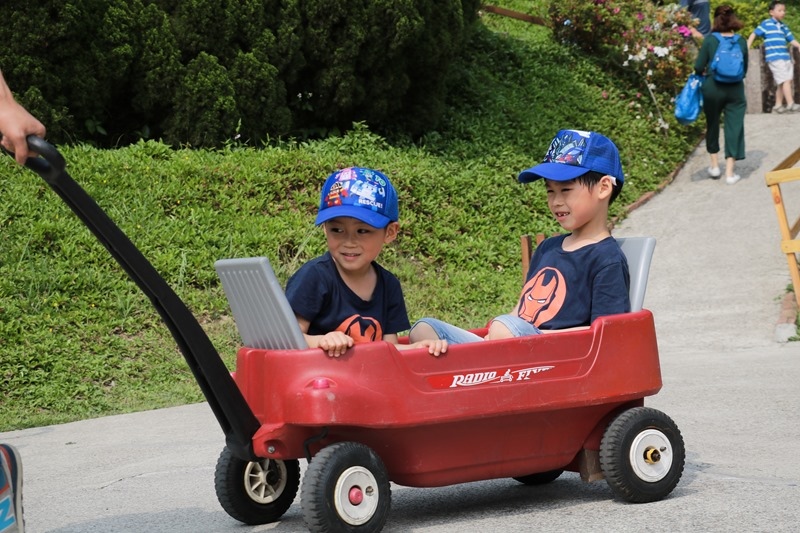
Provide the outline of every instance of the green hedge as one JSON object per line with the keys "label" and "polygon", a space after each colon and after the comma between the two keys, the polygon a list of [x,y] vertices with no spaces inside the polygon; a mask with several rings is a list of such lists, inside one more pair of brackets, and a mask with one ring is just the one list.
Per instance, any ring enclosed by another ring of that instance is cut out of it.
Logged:
{"label": "green hedge", "polygon": [[351,0],[288,0],[283,2],[204,0],[46,0],[38,2],[7,0],[0,4],[0,41],[0,66],[20,101],[47,124],[52,141],[90,141],[101,146],[116,146],[144,138],[162,138],[172,145],[211,146],[236,138],[258,143],[275,136],[309,137],[344,129],[354,121],[367,120],[375,131],[404,130],[414,136],[437,125],[443,111],[447,68],[460,51],[477,12],[476,0],[450,0],[433,4],[425,0],[402,0],[362,2]]}

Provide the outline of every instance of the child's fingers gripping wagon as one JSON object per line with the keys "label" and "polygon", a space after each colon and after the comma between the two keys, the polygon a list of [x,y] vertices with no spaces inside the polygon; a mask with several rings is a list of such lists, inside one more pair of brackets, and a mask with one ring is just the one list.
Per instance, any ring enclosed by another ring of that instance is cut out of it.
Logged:
{"label": "child's fingers gripping wagon", "polygon": [[[309,350],[267,260],[263,258],[219,261],[216,265],[245,345],[238,353],[235,374],[231,375],[194,316],[126,236],[64,171],[64,161],[52,145],[32,136],[28,144],[43,157],[28,160],[27,166],[41,175],[93,232],[151,300],[172,333],[226,435],[226,445],[217,464],[215,484],[220,505],[235,519],[252,525],[276,521],[287,511],[300,488],[303,519],[311,531],[380,531],[388,517],[391,483],[425,488],[508,476],[528,485],[552,482],[565,470],[577,472],[587,481],[605,478],[617,498],[632,502],[652,502],[666,497],[676,486],[684,469],[685,451],[680,431],[666,414],[644,406],[644,398],[661,390],[661,375],[652,313],[641,308],[653,239],[630,239],[621,244],[630,264],[632,313],[598,318],[585,330],[452,346],[444,357],[432,358],[425,349],[399,351],[386,341],[358,345],[339,358],[329,358],[320,349]],[[299,458],[310,461],[301,486]]]}

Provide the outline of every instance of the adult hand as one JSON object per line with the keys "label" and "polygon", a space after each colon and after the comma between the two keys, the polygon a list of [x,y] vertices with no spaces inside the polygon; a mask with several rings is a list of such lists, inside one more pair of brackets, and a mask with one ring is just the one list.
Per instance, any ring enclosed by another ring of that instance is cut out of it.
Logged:
{"label": "adult hand", "polygon": [[44,138],[46,134],[46,130],[42,123],[34,117],[24,108],[15,101],[0,71],[0,133],[2,137],[0,144],[9,151],[14,153],[16,161],[20,164],[24,164],[29,155],[27,140],[27,135],[34,135]]}

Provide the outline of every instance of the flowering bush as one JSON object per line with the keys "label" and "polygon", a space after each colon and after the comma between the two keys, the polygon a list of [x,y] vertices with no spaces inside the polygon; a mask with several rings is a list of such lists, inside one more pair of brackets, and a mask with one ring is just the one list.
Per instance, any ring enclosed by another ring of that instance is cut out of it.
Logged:
{"label": "flowering bush", "polygon": [[644,83],[649,91],[672,97],[685,82],[693,67],[693,49],[690,28],[694,23],[689,12],[676,4],[657,6],[648,1],[636,0],[564,0],[551,3],[550,15],[555,37],[563,42],[571,43],[590,54],[594,55],[621,74],[632,78],[635,83]]}

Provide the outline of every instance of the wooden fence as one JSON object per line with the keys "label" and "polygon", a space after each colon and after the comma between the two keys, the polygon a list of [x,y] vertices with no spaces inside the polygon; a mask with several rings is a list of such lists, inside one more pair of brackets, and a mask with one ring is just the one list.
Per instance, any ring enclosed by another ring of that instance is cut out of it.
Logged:
{"label": "wooden fence", "polygon": [[781,234],[781,251],[785,254],[792,281],[796,303],[800,307],[800,268],[797,254],[800,254],[800,241],[797,237],[800,232],[800,216],[794,223],[790,225],[787,215],[782,193],[781,186],[793,182],[800,186],[800,168],[792,168],[800,159],[800,149],[798,149],[765,176],[767,186],[770,188],[775,207]]}

